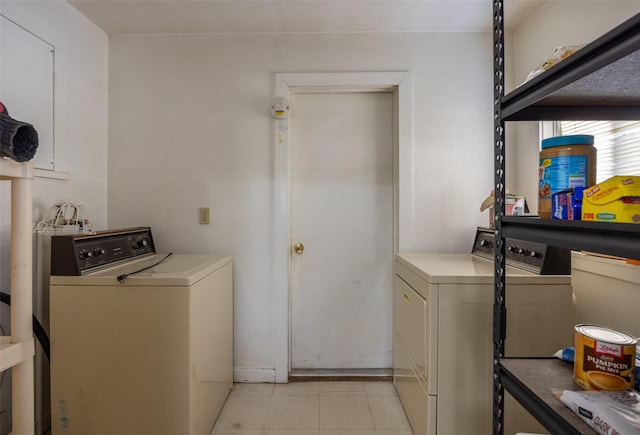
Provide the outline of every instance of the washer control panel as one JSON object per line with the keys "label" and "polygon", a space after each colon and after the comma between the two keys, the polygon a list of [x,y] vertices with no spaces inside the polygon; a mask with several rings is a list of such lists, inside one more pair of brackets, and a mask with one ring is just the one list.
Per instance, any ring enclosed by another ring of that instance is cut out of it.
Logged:
{"label": "washer control panel", "polygon": [[155,254],[155,247],[149,226],[125,229],[103,231],[90,235],[68,235],[52,236],[51,243],[51,275],[77,276],[98,269],[124,262],[132,259]]}
{"label": "washer control panel", "polygon": [[[506,261],[507,265],[543,275],[566,275],[570,274],[570,261],[571,257],[570,250],[529,241],[524,241],[506,238]],[[480,257],[492,260],[494,259],[495,237],[494,230],[487,228],[479,227],[476,232],[473,249],[471,253]]]}

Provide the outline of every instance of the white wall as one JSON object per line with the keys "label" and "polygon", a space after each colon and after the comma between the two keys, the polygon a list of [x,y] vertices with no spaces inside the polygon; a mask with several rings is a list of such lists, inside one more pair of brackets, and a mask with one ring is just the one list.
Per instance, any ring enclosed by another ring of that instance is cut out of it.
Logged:
{"label": "white wall", "polygon": [[[160,250],[179,252],[229,252],[236,258],[236,364],[241,374],[268,373],[274,368],[273,257],[274,206],[272,121],[268,113],[276,72],[409,71],[413,74],[413,117],[412,178],[411,242],[400,248],[404,251],[468,252],[475,226],[488,222],[487,212],[480,214],[477,207],[493,185],[491,36],[483,34],[328,34],[113,37],[109,43],[109,128],[107,133],[107,36],[63,2],[1,2],[1,12],[56,45],[56,142],[57,170],[70,172],[70,180],[35,179],[34,186],[34,223],[40,220],[54,201],[65,198],[81,199],[90,205],[97,228],[151,225]],[[580,35],[589,40],[638,11],[638,2],[551,2],[515,32],[512,53],[516,52],[513,83],[518,83],[552,47],[584,41],[562,35]],[[512,150],[520,170],[507,172],[516,176],[511,188],[535,199],[535,179],[529,175],[537,166],[537,136],[530,129],[523,137],[535,145]],[[2,183],[0,233],[1,288],[8,287],[8,188]],[[212,207],[212,225],[202,226],[197,223],[197,207]],[[588,26],[570,26],[584,19],[592,20]]]}
{"label": "white wall", "polygon": [[[402,71],[412,72],[413,94],[412,199],[408,244],[400,250],[435,252],[469,252],[476,225],[489,222],[487,212],[479,213],[479,205],[492,188],[492,107],[491,38],[489,34],[265,34],[253,35],[147,36],[112,37],[110,42],[109,127],[109,226],[151,225],[159,250],[176,252],[229,253],[235,257],[236,379],[271,380],[275,364],[274,273],[274,172],[273,125],[268,109],[275,90],[275,74],[281,72]],[[211,225],[198,225],[197,207],[211,207]]]}
{"label": "white wall", "polygon": [[[34,208],[33,217],[35,226],[56,201],[64,199],[76,199],[86,202],[93,213],[93,221],[97,228],[105,228],[107,220],[107,135],[108,37],[65,2],[55,1],[31,2],[1,0],[0,13],[31,31],[55,46],[55,136],[56,170],[69,173],[69,179],[36,178],[33,183]],[[10,184],[3,181],[0,185],[0,290],[8,292],[10,284]],[[10,429],[3,416],[11,416],[10,412],[1,414],[0,434]],[[10,404],[5,392],[10,390],[4,388],[0,410],[4,412]],[[8,311],[3,308],[1,323],[6,330],[9,324]]]}
{"label": "white wall", "polygon": [[[513,73],[507,82],[507,92],[524,82],[529,72],[537,67],[556,47],[587,44],[634,15],[640,12],[640,1],[555,1],[547,3],[517,28],[513,35],[513,48],[512,57],[506,59],[506,63],[512,65],[512,69],[506,71]],[[507,152],[513,165],[507,172],[507,186],[513,186],[513,190],[523,194],[529,199],[529,203],[537,210],[537,190],[539,155],[539,122],[520,122],[510,124],[517,124],[516,133],[507,140]]]}
{"label": "white wall", "polygon": [[[54,202],[63,199],[71,198],[86,202],[92,210],[96,227],[106,226],[107,163],[106,159],[107,133],[108,39],[106,35],[65,2],[17,2],[3,1],[0,5],[1,13],[55,46],[55,157],[57,171],[68,174],[67,180],[38,177],[34,180],[34,224],[40,221]],[[3,255],[1,263],[3,268],[7,267],[8,246],[5,242],[10,228],[9,209],[10,192],[8,183],[2,183],[2,219],[1,224]],[[9,276],[2,273],[3,288]]]}
{"label": "white wall", "polygon": [[[0,12],[55,46],[55,127],[55,144],[56,170],[70,174],[68,180],[55,180],[48,178],[36,178],[34,182],[34,219],[37,223],[57,200],[71,198],[86,202],[92,210],[96,226],[103,229],[106,224],[107,161],[106,157],[107,135],[108,36],[66,3],[55,1],[12,2],[3,0],[0,4]],[[2,200],[3,218],[9,196],[8,190],[3,190]],[[10,221],[2,219],[3,234],[8,230]]]}

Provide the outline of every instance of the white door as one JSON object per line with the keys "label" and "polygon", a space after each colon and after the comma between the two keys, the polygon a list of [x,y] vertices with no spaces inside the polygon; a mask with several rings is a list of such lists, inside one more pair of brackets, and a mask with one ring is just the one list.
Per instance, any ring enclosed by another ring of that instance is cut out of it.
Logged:
{"label": "white door", "polygon": [[[391,367],[392,335],[393,189],[393,93],[294,93],[291,98],[291,242],[291,369],[358,369]],[[301,243],[305,249],[297,254],[292,246]]]}

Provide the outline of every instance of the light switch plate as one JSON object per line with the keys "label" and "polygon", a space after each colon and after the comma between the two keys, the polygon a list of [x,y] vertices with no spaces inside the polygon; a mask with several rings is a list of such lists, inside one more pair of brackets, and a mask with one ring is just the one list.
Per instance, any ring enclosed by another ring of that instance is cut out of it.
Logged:
{"label": "light switch plate", "polygon": [[210,224],[210,208],[208,207],[202,207],[204,208],[199,208],[199,220],[200,224]]}

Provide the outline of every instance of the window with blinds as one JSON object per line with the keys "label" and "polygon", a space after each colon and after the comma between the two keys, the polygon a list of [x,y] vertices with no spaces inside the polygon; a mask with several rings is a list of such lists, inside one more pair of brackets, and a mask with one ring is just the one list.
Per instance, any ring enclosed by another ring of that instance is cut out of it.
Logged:
{"label": "window with blinds", "polygon": [[615,175],[640,175],[640,121],[558,121],[555,127],[558,135],[567,135],[586,134],[593,135],[597,152],[597,182],[599,183]]}

